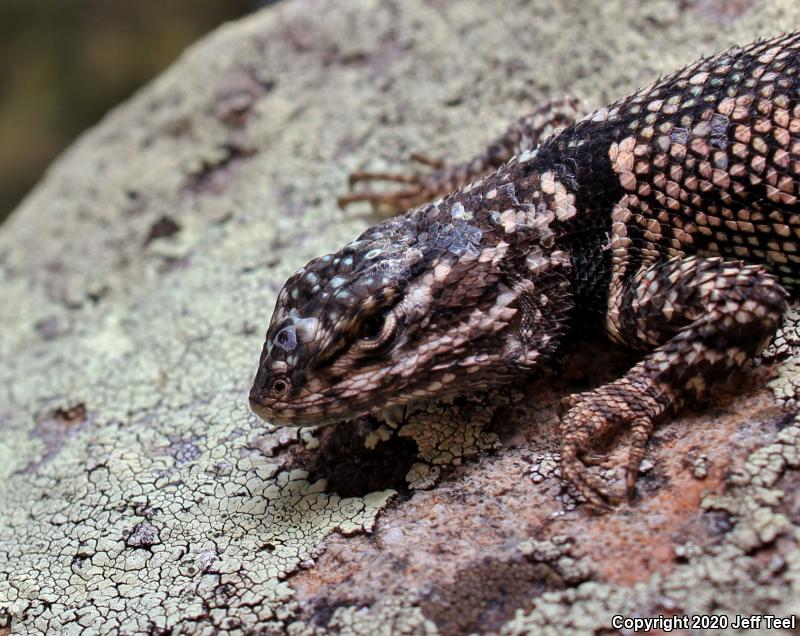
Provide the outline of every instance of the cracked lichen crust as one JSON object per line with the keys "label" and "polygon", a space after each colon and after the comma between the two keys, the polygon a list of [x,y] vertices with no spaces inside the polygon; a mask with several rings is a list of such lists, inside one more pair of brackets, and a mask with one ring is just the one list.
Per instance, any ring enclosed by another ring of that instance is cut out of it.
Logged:
{"label": "cracked lichen crust", "polygon": [[378,612],[365,613],[362,607],[354,606],[345,606],[337,608],[333,613],[326,629],[317,628],[298,621],[290,625],[288,629],[289,636],[321,636],[326,633],[334,633],[341,636],[438,636],[440,633],[435,624],[424,616],[420,608],[398,601],[390,601],[381,607]]}
{"label": "cracked lichen crust", "polygon": [[[4,563],[0,567],[3,610],[15,633],[78,633],[84,631],[142,633],[152,629],[211,634],[222,630],[281,631],[281,621],[291,615],[291,590],[282,579],[298,567],[309,567],[322,540],[332,532],[351,533],[370,529],[389,492],[344,499],[326,491],[324,481],[308,482],[306,472],[281,470],[281,460],[247,448],[245,436],[236,434],[237,418],[229,417],[227,427],[206,427],[203,422],[214,409],[225,409],[219,400],[207,411],[190,409],[170,422],[131,422],[125,431],[116,424],[97,428],[91,437],[77,436],[47,464],[36,468],[35,483],[42,489],[3,488],[3,503],[16,511],[0,530],[0,544],[4,546]],[[13,474],[6,484],[32,477],[24,471]],[[185,432],[163,436],[172,425]]]}
{"label": "cracked lichen crust", "polygon": [[[637,616],[720,614],[729,617],[765,613],[783,616],[799,615],[800,608],[800,529],[781,504],[787,497],[787,484],[781,482],[789,473],[800,468],[800,420],[796,418],[779,432],[774,442],[753,452],[739,471],[730,478],[730,490],[721,495],[706,495],[700,503],[705,512],[725,515],[724,539],[714,546],[700,546],[690,542],[675,547],[676,557],[685,563],[666,576],[655,576],[632,586],[617,586],[595,581],[587,581],[573,588],[544,594],[531,611],[519,614],[499,631],[503,636],[520,636],[533,633],[545,636],[593,634],[598,625],[609,626],[612,615]],[[731,629],[718,633],[741,633]]]}
{"label": "cracked lichen crust", "polygon": [[399,436],[413,438],[418,446],[418,458],[431,465],[459,465],[464,459],[473,458],[480,452],[501,448],[496,435],[486,430],[496,410],[505,401],[499,396],[495,395],[483,400],[473,402],[465,400],[453,405],[446,402],[428,404],[424,410],[416,413],[398,431]]}
{"label": "cracked lichen crust", "polygon": [[[298,630],[370,632],[382,622],[398,632],[435,633],[436,606],[397,561],[361,563],[358,569],[396,581],[401,591],[341,601],[319,625],[304,616],[297,593],[302,575],[331,577],[349,561],[325,566],[330,542],[369,543],[380,534],[384,553],[406,534],[417,552],[444,554],[449,565],[473,544],[497,552],[498,528],[517,529],[520,510],[494,487],[503,476],[545,507],[556,496],[526,479],[530,464],[502,463],[514,453],[507,447],[489,456],[473,422],[447,442],[447,409],[430,412],[431,431],[408,429],[426,450],[408,466],[409,482],[426,486],[451,449],[477,449],[479,461],[462,463],[441,487],[420,491],[393,507],[384,491],[344,498],[320,481],[291,468],[289,453],[301,447],[316,453],[314,433],[265,426],[248,412],[246,396],[262,328],[283,281],[302,263],[347,241],[373,221],[355,210],[344,214],[334,207],[350,171],[399,168],[395,160],[412,150],[467,158],[492,131],[544,99],[577,93],[589,107],[609,102],[655,76],[714,50],[800,24],[796,2],[762,3],[726,28],[669,0],[633,4],[621,0],[561,5],[547,1],[486,3],[360,0],[346,3],[312,0],[282,3],[218,31],[188,51],[176,65],[73,145],[0,230],[0,507],[0,634],[264,634]],[[671,575],[651,574],[638,587],[594,574],[591,581],[578,583],[597,564],[581,553],[553,556],[540,528],[565,517],[571,528],[594,522],[562,508],[508,539],[531,559],[553,559],[569,588],[544,592],[534,609],[501,617],[497,630],[523,631],[526,625],[553,624],[575,632],[613,612],[654,607],[659,598],[692,599],[702,608],[713,595],[726,609],[789,611],[798,594],[797,508],[796,425],[791,424],[754,454],[738,486],[709,510],[736,531],[713,547],[686,544]],[[436,544],[438,534],[468,524],[478,502],[498,500],[501,519],[471,525],[467,543]],[[458,571],[432,573],[427,562],[417,567],[430,587],[455,580],[447,599],[458,612]],[[432,532],[410,512],[419,497],[430,508],[455,511]],[[466,473],[479,493],[460,508]],[[383,534],[378,513],[399,516]]]}

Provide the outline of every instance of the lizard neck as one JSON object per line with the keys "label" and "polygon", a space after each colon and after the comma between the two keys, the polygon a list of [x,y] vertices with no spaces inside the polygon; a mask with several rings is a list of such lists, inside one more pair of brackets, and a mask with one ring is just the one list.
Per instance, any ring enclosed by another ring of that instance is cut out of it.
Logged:
{"label": "lizard neck", "polygon": [[608,246],[612,220],[611,210],[624,194],[623,190],[609,158],[608,149],[619,134],[619,126],[603,121],[584,120],[569,127],[544,144],[539,151],[539,173],[549,172],[574,196],[575,216],[564,223],[557,239],[557,246],[569,254],[572,262],[570,281],[574,304],[572,326],[577,332],[596,331],[603,329],[608,290],[611,278],[611,253]]}

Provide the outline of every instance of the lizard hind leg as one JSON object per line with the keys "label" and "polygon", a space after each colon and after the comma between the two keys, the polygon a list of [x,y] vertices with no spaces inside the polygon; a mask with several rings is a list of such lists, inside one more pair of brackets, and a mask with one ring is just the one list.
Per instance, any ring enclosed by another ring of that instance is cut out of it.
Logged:
{"label": "lizard hind leg", "polygon": [[592,505],[602,508],[625,498],[591,472],[581,457],[603,435],[622,426],[632,430],[632,440],[625,475],[628,498],[632,495],[639,466],[654,424],[667,410],[679,407],[686,398],[703,397],[711,383],[744,366],[771,338],[785,310],[787,294],[774,277],[762,267],[715,258],[679,257],[662,262],[642,266],[634,277],[611,286],[607,329],[613,340],[641,349],[650,349],[650,353],[619,380],[580,395],[562,420],[562,473]]}
{"label": "lizard hind leg", "polygon": [[[349,180],[350,189],[361,183],[367,184],[368,188],[339,197],[338,203],[340,207],[363,201],[371,203],[375,211],[384,211],[391,214],[402,213],[413,207],[436,199],[499,167],[524,149],[534,148],[558,129],[569,125],[576,120],[578,113],[578,103],[574,98],[566,97],[560,100],[549,102],[513,123],[502,136],[490,143],[484,151],[468,162],[452,164],[418,154],[410,155],[413,160],[432,168],[431,172],[419,174],[406,174],[402,172],[380,172],[362,171],[353,173]],[[398,189],[381,192],[373,190],[369,186],[380,181],[402,184]]]}

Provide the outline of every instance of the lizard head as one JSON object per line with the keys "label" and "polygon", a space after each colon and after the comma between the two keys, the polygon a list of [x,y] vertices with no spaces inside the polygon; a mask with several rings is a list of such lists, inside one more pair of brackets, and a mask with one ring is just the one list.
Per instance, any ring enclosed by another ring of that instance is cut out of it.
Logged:
{"label": "lizard head", "polygon": [[530,366],[545,349],[552,330],[546,318],[536,322],[536,297],[524,298],[526,285],[510,282],[501,266],[514,250],[503,238],[503,228],[472,224],[461,203],[445,201],[418,209],[414,215],[394,219],[374,227],[336,253],[313,260],[290,277],[278,297],[250,395],[251,409],[263,419],[280,424],[311,425],[342,420],[417,400],[468,392],[500,384],[520,365]]}

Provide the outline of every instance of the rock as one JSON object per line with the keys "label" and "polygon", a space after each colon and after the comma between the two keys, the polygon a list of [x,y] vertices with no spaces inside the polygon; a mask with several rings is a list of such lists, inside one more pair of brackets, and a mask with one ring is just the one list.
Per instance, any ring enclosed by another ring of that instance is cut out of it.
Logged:
{"label": "rock", "polygon": [[716,392],[710,406],[678,416],[657,430],[634,504],[597,517],[576,503],[555,469],[558,400],[576,388],[575,379],[536,381],[509,404],[490,396],[417,410],[397,429],[378,429],[369,419],[315,433],[267,427],[249,412],[246,396],[278,289],[290,273],[311,258],[339,247],[373,221],[366,209],[337,210],[349,171],[404,167],[409,151],[464,159],[539,101],[571,92],[596,107],[697,57],[736,42],[792,28],[800,21],[800,7],[788,0],[722,9],[709,2],[532,2],[294,0],[223,27],[187,51],[166,73],[110,114],[58,160],[0,231],[0,358],[0,507],[0,635],[62,633],[322,634],[327,633],[591,633],[610,628],[612,615],[789,614],[800,612],[799,423],[775,399],[791,400],[797,365],[776,358]]}

